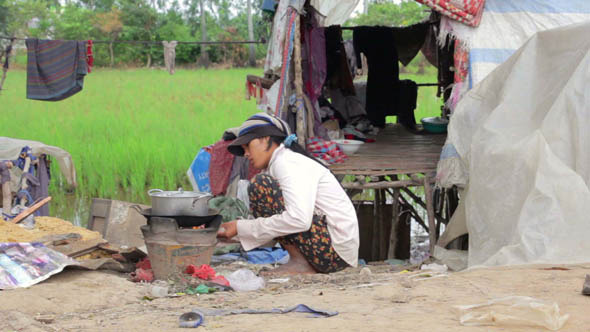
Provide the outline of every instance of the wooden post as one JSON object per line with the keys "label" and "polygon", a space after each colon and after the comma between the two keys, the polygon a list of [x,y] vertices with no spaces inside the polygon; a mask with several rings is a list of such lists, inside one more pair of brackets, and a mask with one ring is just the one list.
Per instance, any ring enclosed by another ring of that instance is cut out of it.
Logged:
{"label": "wooden post", "polygon": [[388,235],[390,235],[386,233],[385,223],[386,215],[386,191],[380,188],[379,202],[379,208],[380,212],[379,219],[379,255],[378,260],[380,261],[386,259],[387,255],[387,250],[386,246],[388,241]]}
{"label": "wooden post", "polygon": [[393,218],[391,222],[391,229],[389,237],[389,249],[387,254],[387,258],[390,259],[396,258],[395,255],[395,250],[397,245],[398,239],[398,231],[397,233],[399,218],[399,199],[400,193],[399,189],[393,189]]}
{"label": "wooden post", "polygon": [[430,249],[430,255],[433,255],[434,249],[437,239],[435,220],[434,212],[433,199],[432,195],[433,193],[431,183],[430,184],[431,179],[430,175],[426,174],[423,179],[424,183],[424,188],[427,212],[429,231]]}
{"label": "wooden post", "polygon": [[379,202],[379,190],[374,190],[373,213],[372,231],[371,248],[371,261],[375,261],[378,260],[379,251],[379,214],[381,213],[378,202]]}
{"label": "wooden post", "polygon": [[[296,132],[298,139],[298,143],[303,147],[305,147],[306,136],[305,108],[303,96],[302,66],[301,63],[300,24],[301,16],[297,15],[295,22],[294,50],[294,57],[295,85],[297,101],[296,102],[296,121],[297,125]],[[288,101],[288,96],[285,96],[286,100]]]}

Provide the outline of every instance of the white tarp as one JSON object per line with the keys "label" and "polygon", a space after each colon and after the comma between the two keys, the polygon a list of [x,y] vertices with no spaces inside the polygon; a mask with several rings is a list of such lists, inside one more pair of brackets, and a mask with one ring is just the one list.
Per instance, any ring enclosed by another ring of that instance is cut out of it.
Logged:
{"label": "white tarp", "polygon": [[311,6],[315,8],[323,17],[323,21],[321,22],[321,26],[341,25],[348,19],[358,4],[360,0],[311,0],[310,2]]}
{"label": "white tarp", "polygon": [[75,168],[70,154],[66,151],[57,147],[44,144],[40,142],[34,141],[17,139],[6,137],[0,137],[0,160],[14,160],[18,158],[21,150],[24,146],[28,146],[32,148],[33,155],[38,156],[41,154],[46,154],[56,159],[59,165],[60,170],[69,185],[75,186],[77,185]]}
{"label": "white tarp", "polygon": [[588,237],[590,226],[590,132],[590,41],[590,22],[539,32],[465,96],[458,104],[449,124],[448,143],[452,144],[468,169],[469,181],[464,196],[467,227],[469,234],[469,267],[531,263],[577,263],[590,261],[590,241]]}

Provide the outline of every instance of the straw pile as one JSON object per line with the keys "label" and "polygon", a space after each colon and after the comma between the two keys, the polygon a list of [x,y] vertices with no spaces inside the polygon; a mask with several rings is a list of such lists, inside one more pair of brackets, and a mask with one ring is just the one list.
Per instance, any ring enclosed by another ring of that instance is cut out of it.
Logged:
{"label": "straw pile", "polygon": [[81,227],[75,226],[68,221],[53,217],[35,217],[35,227],[30,230],[24,228],[18,225],[0,220],[0,243],[7,242],[33,242],[46,236],[53,235],[73,233],[77,233],[81,235],[81,240],[92,240],[101,238],[100,233],[86,229]]}

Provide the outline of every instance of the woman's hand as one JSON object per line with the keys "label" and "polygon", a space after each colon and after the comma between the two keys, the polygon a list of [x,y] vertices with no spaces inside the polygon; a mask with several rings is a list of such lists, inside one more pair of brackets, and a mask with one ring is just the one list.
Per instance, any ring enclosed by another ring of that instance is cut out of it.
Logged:
{"label": "woman's hand", "polygon": [[233,220],[235,221],[230,221],[222,224],[219,229],[217,233],[217,237],[219,238],[230,239],[235,236],[237,235],[237,220]]}

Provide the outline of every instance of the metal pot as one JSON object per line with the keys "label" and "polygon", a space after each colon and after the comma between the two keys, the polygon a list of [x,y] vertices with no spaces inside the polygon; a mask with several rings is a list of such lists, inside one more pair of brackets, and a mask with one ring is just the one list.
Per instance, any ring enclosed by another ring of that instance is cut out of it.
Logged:
{"label": "metal pot", "polygon": [[148,195],[151,197],[152,207],[152,212],[154,216],[206,216],[208,213],[208,200],[213,196],[208,193],[189,191],[184,191],[180,187],[178,191],[164,191],[160,189],[152,189],[148,191]]}

